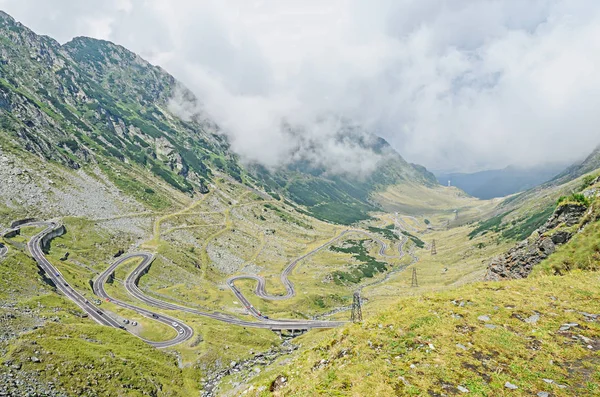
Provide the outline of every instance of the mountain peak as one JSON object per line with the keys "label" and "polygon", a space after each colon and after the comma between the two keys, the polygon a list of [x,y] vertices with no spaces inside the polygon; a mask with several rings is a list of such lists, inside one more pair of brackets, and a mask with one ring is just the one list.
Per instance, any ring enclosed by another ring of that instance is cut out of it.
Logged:
{"label": "mountain peak", "polygon": [[14,18],[5,12],[1,10],[0,11],[0,20],[6,21],[14,23],[16,22]]}

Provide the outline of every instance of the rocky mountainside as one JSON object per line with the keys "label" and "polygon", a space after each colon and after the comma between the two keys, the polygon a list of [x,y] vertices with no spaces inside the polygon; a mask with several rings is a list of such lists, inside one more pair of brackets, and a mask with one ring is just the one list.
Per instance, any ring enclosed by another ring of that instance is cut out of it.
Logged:
{"label": "rocky mountainside", "polygon": [[600,168],[600,146],[598,146],[584,161],[578,164],[574,164],[556,176],[550,183],[557,184],[561,184],[579,177]]}
{"label": "rocky mountainside", "polygon": [[544,225],[539,228],[532,238],[521,242],[502,256],[492,260],[488,267],[486,280],[494,280],[527,278],[534,268],[556,251],[558,247],[570,241],[574,235],[583,231],[587,224],[598,219],[598,209],[600,193],[597,185],[600,181],[600,176],[590,183],[591,186],[580,194],[562,198],[557,208]]}
{"label": "rocky mountainside", "polygon": [[[79,37],[63,45],[48,37],[37,35],[5,13],[0,13],[0,145],[28,151],[39,158],[77,170],[88,167],[98,168],[114,182],[121,173],[123,164],[141,174],[158,177],[175,189],[186,194],[206,193],[210,182],[217,171],[228,175],[241,182],[265,189],[275,197],[282,195],[305,207],[307,212],[322,219],[342,223],[349,223],[368,217],[368,212],[379,208],[369,201],[370,194],[379,187],[408,180],[428,184],[436,183],[434,177],[422,167],[408,164],[381,139],[371,149],[386,155],[373,175],[362,179],[346,175],[331,175],[308,164],[295,164],[286,169],[268,171],[259,166],[244,167],[214,123],[199,115],[186,122],[169,111],[169,101],[177,89],[189,102],[198,102],[197,98],[171,75],[122,47],[106,41]],[[142,205],[152,201],[152,197],[144,197]],[[152,195],[150,187],[145,186],[146,196]],[[121,185],[131,182],[125,178]],[[140,201],[140,193],[133,196]]]}

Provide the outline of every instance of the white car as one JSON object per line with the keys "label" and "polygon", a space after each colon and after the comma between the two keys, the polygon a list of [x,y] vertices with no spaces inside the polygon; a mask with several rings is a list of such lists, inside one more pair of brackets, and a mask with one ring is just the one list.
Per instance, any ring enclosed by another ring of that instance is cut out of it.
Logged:
{"label": "white car", "polygon": [[178,323],[176,322],[172,322],[172,326],[174,327],[178,327]]}
{"label": "white car", "polygon": [[184,332],[183,328],[182,330],[181,328],[179,331],[180,334],[183,334]]}

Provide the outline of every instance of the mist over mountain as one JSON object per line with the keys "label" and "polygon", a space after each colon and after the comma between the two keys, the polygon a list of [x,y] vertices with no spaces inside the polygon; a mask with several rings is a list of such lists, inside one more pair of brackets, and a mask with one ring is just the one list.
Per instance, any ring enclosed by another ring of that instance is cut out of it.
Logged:
{"label": "mist over mountain", "polygon": [[[463,172],[485,169],[501,169],[509,165],[528,167],[546,163],[550,159],[568,163],[585,156],[598,141],[599,114],[595,111],[595,100],[600,94],[600,80],[595,72],[600,64],[597,40],[588,40],[599,35],[600,4],[593,0],[516,0],[475,2],[467,0],[377,1],[366,3],[352,0],[316,1],[273,1],[109,0],[101,2],[67,2],[59,0],[0,0],[0,6],[39,32],[55,37],[62,43],[81,35],[110,40],[124,46],[166,69],[198,96],[203,109],[228,137],[236,153],[245,159],[269,166],[288,162],[290,151],[313,145],[321,147],[318,154],[320,162],[347,157],[365,158],[361,152],[332,140],[340,120],[346,119],[386,139],[405,159],[435,169],[451,169]],[[289,125],[303,138],[291,139],[281,126]]]}
{"label": "mist over mountain", "polygon": [[[267,145],[262,142],[251,150],[259,157],[245,156],[245,144],[228,135],[202,108],[202,101],[164,69],[153,65],[128,49],[110,42],[86,37],[77,37],[63,45],[48,37],[38,35],[5,13],[0,13],[0,31],[3,35],[0,89],[4,99],[0,107],[6,138],[23,149],[49,160],[56,161],[76,170],[95,163],[107,165],[117,160],[151,172],[182,192],[193,195],[207,193],[217,171],[226,173],[237,181],[260,187],[277,197],[284,196],[307,208],[309,212],[320,219],[347,224],[369,218],[369,213],[380,208],[370,197],[374,192],[399,183],[435,184],[435,177],[423,167],[407,163],[384,139],[345,119],[331,116],[320,120],[313,132],[306,131],[302,125],[282,124],[274,130],[283,140],[274,140]],[[148,194],[138,193],[139,198],[147,199]]]}

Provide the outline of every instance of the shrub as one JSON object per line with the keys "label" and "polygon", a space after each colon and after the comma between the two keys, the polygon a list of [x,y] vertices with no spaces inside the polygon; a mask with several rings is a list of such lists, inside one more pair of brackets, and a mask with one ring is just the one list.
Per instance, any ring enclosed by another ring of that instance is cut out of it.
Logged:
{"label": "shrub", "polygon": [[579,193],[573,193],[572,195],[568,196],[562,196],[558,199],[557,204],[558,205],[569,203],[578,203],[587,206],[589,206],[590,202],[588,198],[586,198],[583,194]]}

